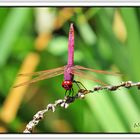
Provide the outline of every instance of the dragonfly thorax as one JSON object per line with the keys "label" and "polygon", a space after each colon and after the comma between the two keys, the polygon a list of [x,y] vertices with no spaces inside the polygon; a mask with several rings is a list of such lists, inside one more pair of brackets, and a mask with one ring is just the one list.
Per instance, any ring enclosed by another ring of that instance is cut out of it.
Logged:
{"label": "dragonfly thorax", "polygon": [[63,81],[62,83],[62,87],[67,90],[70,90],[72,87],[72,81]]}

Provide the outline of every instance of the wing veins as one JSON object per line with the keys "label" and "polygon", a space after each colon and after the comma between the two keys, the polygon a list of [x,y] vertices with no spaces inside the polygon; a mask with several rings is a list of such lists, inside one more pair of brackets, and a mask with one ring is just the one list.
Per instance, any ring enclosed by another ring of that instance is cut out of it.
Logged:
{"label": "wing veins", "polygon": [[29,84],[35,83],[35,82],[46,79],[50,78],[63,74],[64,71],[60,70],[61,71],[58,71],[49,75],[46,75],[46,73],[43,73],[43,74],[39,76],[34,78],[31,80],[18,84],[13,87],[14,88],[15,88]]}
{"label": "wing veins", "polygon": [[18,78],[20,76],[40,76],[40,75],[45,73],[48,74],[56,72],[62,70],[64,70],[65,66],[63,66],[61,67],[48,70],[38,71],[39,72],[28,73],[18,74]]}
{"label": "wing veins", "polygon": [[111,72],[102,70],[98,70],[84,67],[79,65],[75,65],[74,68],[81,70],[86,70],[97,73],[104,74],[109,74],[114,76],[118,76],[122,74],[118,72],[114,73],[116,72]]}
{"label": "wing veins", "polygon": [[[91,75],[88,74],[88,75],[84,72],[80,70],[76,70],[76,69],[72,71],[73,74],[86,79],[96,82],[102,85],[108,85],[103,82],[95,78]],[[92,79],[92,77],[93,77],[93,78]]]}

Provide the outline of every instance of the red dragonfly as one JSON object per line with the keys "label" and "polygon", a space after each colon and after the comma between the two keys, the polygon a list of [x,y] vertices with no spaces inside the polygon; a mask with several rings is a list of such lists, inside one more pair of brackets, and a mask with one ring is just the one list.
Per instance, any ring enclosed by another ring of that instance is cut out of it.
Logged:
{"label": "red dragonfly", "polygon": [[97,73],[106,74],[116,75],[117,73],[110,72],[101,70],[97,70],[89,68],[84,67],[79,65],[74,65],[74,30],[73,23],[71,23],[69,32],[68,47],[68,61],[67,65],[60,67],[48,70],[41,71],[32,73],[19,74],[19,76],[36,76],[36,77],[29,81],[28,81],[15,85],[14,88],[22,86],[29,84],[34,83],[41,80],[47,79],[60,75],[64,74],[64,81],[62,83],[62,87],[67,91],[65,92],[73,90],[73,83],[76,83],[78,86],[79,81],[75,81],[74,79],[74,75],[82,77],[104,85],[104,83],[94,77],[90,75],[86,75],[84,70],[88,70],[88,71]]}

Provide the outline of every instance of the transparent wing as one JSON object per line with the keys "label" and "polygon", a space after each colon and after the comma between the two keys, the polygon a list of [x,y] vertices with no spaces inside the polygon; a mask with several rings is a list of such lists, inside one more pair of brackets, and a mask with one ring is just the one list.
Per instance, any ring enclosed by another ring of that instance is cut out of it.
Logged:
{"label": "transparent wing", "polygon": [[102,74],[107,74],[115,76],[118,76],[122,74],[118,72],[112,72],[101,70],[97,70],[89,68],[84,67],[79,65],[75,65],[73,68],[81,70],[88,70],[88,71]]}
{"label": "transparent wing", "polygon": [[44,73],[49,74],[54,73],[52,72],[56,72],[60,70],[64,70],[65,66],[63,66],[61,67],[55,68],[53,69],[40,71],[31,73],[25,73],[21,74],[23,73],[17,75],[19,76],[17,77],[22,76],[38,76]]}
{"label": "transparent wing", "polygon": [[51,78],[62,74],[64,73],[64,69],[60,69],[62,70],[59,70],[48,72],[49,71],[45,72],[38,74],[39,75],[31,80],[27,81],[26,81],[22,83],[20,83],[14,86],[13,88],[15,88],[26,85],[37,82],[38,81]]}
{"label": "transparent wing", "polygon": [[95,78],[97,77],[92,76],[94,75],[88,74],[85,72],[77,69],[73,69],[72,72],[72,74],[76,75],[83,78],[96,82],[102,85],[108,85],[103,82],[97,79]]}

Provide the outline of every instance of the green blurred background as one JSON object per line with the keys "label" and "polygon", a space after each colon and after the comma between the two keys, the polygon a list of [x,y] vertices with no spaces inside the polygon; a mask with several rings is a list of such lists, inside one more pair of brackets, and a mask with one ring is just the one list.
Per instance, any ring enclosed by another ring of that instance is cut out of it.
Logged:
{"label": "green blurred background", "polygon": [[[91,8],[69,7],[57,8],[53,7],[45,8],[17,8],[0,8],[0,93],[0,133],[22,133],[26,125],[32,118],[36,112],[45,108],[47,104],[52,103],[56,100],[64,97],[64,90],[61,86],[63,75],[35,83],[31,85],[13,89],[12,86],[22,81],[21,79],[17,80],[17,74],[23,72],[30,72],[56,68],[67,64],[67,50],[69,26],[72,21],[74,23],[75,33],[75,64],[81,65],[87,67],[111,71],[119,71],[123,74],[121,76],[97,75],[98,78],[103,81],[110,84],[117,84],[121,82],[130,80],[135,82],[139,82],[140,72],[140,68],[139,64],[140,56],[140,9],[136,8],[120,7],[116,8],[106,7],[95,7]],[[65,109],[58,107],[54,113],[50,111],[46,114],[44,119],[37,125],[34,131],[36,133],[140,133],[140,105],[140,91],[135,88],[129,89],[122,88],[114,92],[105,91],[101,91],[94,94],[87,95],[84,100],[78,100]],[[98,84],[81,78],[75,78],[80,81],[89,89]]]}

